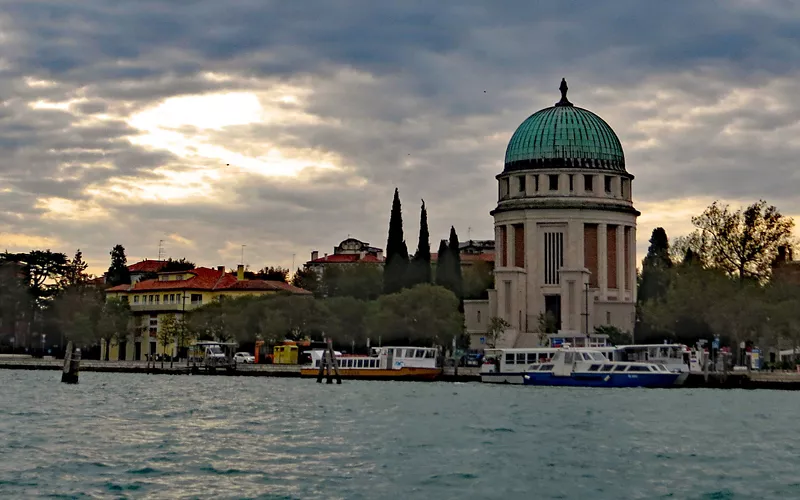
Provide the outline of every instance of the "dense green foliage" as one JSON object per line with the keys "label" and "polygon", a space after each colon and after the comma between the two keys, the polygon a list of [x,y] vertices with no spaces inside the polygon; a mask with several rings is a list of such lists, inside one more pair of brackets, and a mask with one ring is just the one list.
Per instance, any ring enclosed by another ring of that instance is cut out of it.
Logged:
{"label": "dense green foliage", "polygon": [[232,299],[225,298],[191,312],[186,325],[199,339],[234,340],[243,345],[249,345],[260,339],[272,343],[285,339],[311,338],[317,340],[330,336],[336,345],[346,349],[355,344],[358,350],[365,350],[368,337],[372,344],[385,343],[420,345],[449,344],[454,336],[460,336],[463,331],[463,317],[458,310],[458,301],[452,293],[440,287],[423,284],[369,301],[348,297],[333,297],[322,299],[288,295],[266,296],[248,296]]}

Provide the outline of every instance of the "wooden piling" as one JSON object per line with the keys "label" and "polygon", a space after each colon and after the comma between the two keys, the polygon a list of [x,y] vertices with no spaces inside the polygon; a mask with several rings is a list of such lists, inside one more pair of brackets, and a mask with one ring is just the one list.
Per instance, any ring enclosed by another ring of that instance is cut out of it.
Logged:
{"label": "wooden piling", "polygon": [[336,362],[335,353],[332,346],[332,339],[328,338],[327,341],[327,348],[329,355],[330,361],[334,369],[336,378],[337,384],[342,384],[338,363]]}
{"label": "wooden piling", "polygon": [[67,346],[64,361],[64,365],[62,373],[61,382],[69,384],[78,384],[79,378],[79,369],[81,357],[81,353],[80,349],[73,349],[73,344],[71,340]]}

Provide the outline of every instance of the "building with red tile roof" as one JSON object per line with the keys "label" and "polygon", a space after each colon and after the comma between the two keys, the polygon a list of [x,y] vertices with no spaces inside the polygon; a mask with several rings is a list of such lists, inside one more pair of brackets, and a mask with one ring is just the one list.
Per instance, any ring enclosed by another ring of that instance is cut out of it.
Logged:
{"label": "building with red tile roof", "polygon": [[[147,354],[163,354],[164,347],[156,343],[160,323],[165,315],[173,315],[179,320],[185,313],[223,297],[238,297],[248,295],[287,294],[311,296],[311,292],[284,282],[260,280],[249,280],[244,277],[244,267],[239,265],[236,273],[226,272],[223,265],[215,269],[203,267],[199,267],[189,271],[157,272],[157,279],[148,279],[111,287],[106,290],[107,298],[118,298],[128,302],[136,324],[140,326],[144,334],[139,337],[124,339],[116,345],[110,345],[109,359],[144,359]],[[166,350],[167,354],[176,352],[176,345],[167,345]]]}
{"label": "building with red tile roof", "polygon": [[330,255],[326,254],[320,258],[319,253],[317,250],[311,252],[311,260],[306,263],[306,267],[317,271],[318,273],[324,271],[325,266],[330,265],[364,264],[383,265],[385,261],[383,254],[383,249],[370,246],[369,243],[363,242],[354,238],[349,237],[334,248],[334,253]]}

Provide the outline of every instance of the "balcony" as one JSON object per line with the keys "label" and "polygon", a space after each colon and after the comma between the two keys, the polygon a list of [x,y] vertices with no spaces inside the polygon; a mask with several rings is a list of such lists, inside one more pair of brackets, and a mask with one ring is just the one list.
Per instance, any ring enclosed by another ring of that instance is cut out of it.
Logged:
{"label": "balcony", "polygon": [[176,312],[189,311],[198,308],[204,304],[200,302],[191,302],[187,301],[184,307],[180,302],[170,303],[130,303],[130,308],[132,312]]}

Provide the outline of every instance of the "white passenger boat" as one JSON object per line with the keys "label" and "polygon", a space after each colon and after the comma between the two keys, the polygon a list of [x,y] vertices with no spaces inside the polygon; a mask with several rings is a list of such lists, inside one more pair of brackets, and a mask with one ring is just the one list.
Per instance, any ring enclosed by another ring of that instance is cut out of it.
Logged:
{"label": "white passenger boat", "polygon": [[682,385],[688,376],[688,372],[671,371],[664,364],[648,362],[626,362],[609,360],[600,350],[590,349],[579,349],[567,347],[558,350],[549,362],[531,364],[523,377],[524,385],[545,386],[599,387],[627,387],[666,388]]}
{"label": "white passenger boat", "polygon": [[[481,369],[481,381],[487,383],[523,384],[523,375],[531,364],[549,362],[559,350],[559,347],[542,347],[538,348],[509,348],[487,349]],[[584,350],[588,349],[602,353],[608,357],[613,357],[614,347],[575,348],[572,349]]]}
{"label": "white passenger boat", "polygon": [[678,370],[682,372],[702,373],[702,353],[692,349],[683,344],[637,344],[617,346],[613,359],[620,361],[631,361],[650,362],[662,364],[671,370]]}

